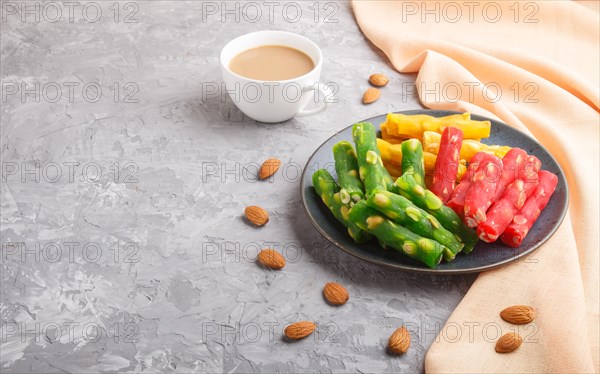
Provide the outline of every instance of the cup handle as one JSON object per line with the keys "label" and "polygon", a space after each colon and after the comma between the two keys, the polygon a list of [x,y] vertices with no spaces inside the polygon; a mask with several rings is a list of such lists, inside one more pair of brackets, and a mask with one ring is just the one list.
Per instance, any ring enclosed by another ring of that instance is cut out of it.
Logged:
{"label": "cup handle", "polygon": [[319,82],[316,84],[308,87],[304,89],[304,92],[314,91],[318,91],[322,96],[323,94],[324,99],[320,106],[312,109],[308,109],[304,108],[299,111],[296,116],[300,117],[313,115],[319,113],[323,111],[329,107],[333,101],[333,97],[334,93],[331,89],[322,83]]}

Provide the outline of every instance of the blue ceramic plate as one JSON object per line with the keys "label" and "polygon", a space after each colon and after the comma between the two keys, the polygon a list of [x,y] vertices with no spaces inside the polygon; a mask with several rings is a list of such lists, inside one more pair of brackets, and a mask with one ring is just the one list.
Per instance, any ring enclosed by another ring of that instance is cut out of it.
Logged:
{"label": "blue ceramic plate", "polygon": [[[527,135],[503,123],[482,116],[472,115],[474,120],[488,120],[492,123],[490,137],[482,141],[488,144],[498,144],[521,148],[540,159],[542,163],[542,168],[558,175],[558,185],[552,197],[520,247],[511,248],[498,241],[494,243],[479,242],[469,255],[458,254],[454,261],[447,263],[443,261],[436,269],[431,269],[420,263],[409,258],[394,250],[381,248],[376,240],[363,244],[356,244],[348,235],[344,226],[335,219],[324,205],[312,186],[312,175],[318,168],[326,168],[336,178],[332,149],[334,144],[343,140],[352,141],[351,126],[335,134],[321,145],[310,158],[304,170],[301,183],[301,195],[304,207],[312,223],[332,243],[349,254],[370,262],[408,271],[440,274],[454,274],[479,272],[501,266],[517,260],[532,252],[552,236],[564,218],[568,204],[568,191],[564,174],[559,165],[547,150],[535,140]],[[408,115],[423,114],[440,117],[458,113],[451,111],[414,110],[401,112]],[[372,123],[377,128],[384,122],[386,114],[363,120]]]}

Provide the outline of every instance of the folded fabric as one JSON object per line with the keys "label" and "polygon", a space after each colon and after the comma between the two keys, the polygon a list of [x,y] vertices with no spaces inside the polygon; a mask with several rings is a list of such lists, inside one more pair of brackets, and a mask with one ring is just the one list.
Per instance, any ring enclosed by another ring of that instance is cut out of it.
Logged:
{"label": "folded fabric", "polygon": [[[467,111],[498,119],[532,135],[552,153],[565,172],[570,191],[569,211],[564,221],[552,238],[526,259],[480,275],[451,316],[426,355],[425,368],[427,372],[492,372],[539,373],[562,372],[579,373],[599,371],[599,211],[599,135],[600,19],[597,2],[581,3],[566,1],[517,2],[510,1],[470,2],[360,1],[354,0],[352,4],[357,22],[365,35],[388,56],[394,67],[402,73],[418,72],[415,87],[423,104],[428,108]],[[499,318],[499,310],[514,304],[532,305],[538,314],[533,324],[521,326],[510,325]],[[517,330],[525,341],[518,350],[507,355],[495,353],[494,346],[500,334]]]}

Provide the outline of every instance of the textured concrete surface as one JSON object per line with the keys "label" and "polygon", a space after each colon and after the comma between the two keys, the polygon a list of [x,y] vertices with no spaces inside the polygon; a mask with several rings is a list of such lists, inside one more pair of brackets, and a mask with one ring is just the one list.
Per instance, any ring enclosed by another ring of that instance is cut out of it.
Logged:
{"label": "textured concrete surface", "polygon": [[[8,372],[417,372],[423,370],[424,354],[475,276],[434,277],[406,274],[359,261],[332,246],[312,227],[302,209],[299,193],[299,172],[314,149],[330,135],[360,119],[385,112],[420,107],[410,88],[414,76],[396,74],[382,55],[361,35],[346,2],[245,3],[227,2],[99,2],[67,4],[33,2],[2,2],[1,57],[2,69],[1,136],[2,177],[1,192],[1,370]],[[325,113],[274,125],[260,124],[245,118],[222,92],[218,61],[219,48],[237,35],[263,29],[282,29],[300,33],[321,45],[325,57],[322,79],[337,88],[337,102]],[[384,351],[389,334],[403,323],[413,330],[412,349],[403,357],[391,357]],[[368,75],[383,71],[393,78],[379,101],[366,107],[359,103]],[[266,271],[255,264],[256,251],[263,247],[275,247],[286,256],[289,265],[281,272]],[[299,319],[318,322],[318,333],[293,344],[282,339],[282,327]],[[328,280],[344,283],[352,296],[348,304],[337,309],[324,303],[320,289]],[[261,229],[252,228],[242,217],[245,205],[258,204],[271,211],[271,222]],[[270,181],[256,182],[256,164],[268,157],[279,157],[285,165]]]}

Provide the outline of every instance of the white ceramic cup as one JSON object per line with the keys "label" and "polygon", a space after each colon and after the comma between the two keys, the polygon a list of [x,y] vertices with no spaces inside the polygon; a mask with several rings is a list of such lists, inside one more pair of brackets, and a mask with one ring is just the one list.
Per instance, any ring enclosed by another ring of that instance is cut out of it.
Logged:
{"label": "white ceramic cup", "polygon": [[[261,122],[274,123],[288,120],[295,116],[303,116],[316,114],[326,109],[333,100],[333,93],[330,88],[319,82],[322,66],[322,54],[320,48],[313,42],[298,34],[282,31],[260,31],[243,35],[231,41],[222,49],[220,57],[222,76],[229,96],[239,109],[250,118]],[[230,61],[241,52],[264,45],[279,45],[293,48],[302,51],[313,60],[315,67],[308,73],[293,79],[276,81],[264,81],[243,77],[231,71],[229,67]],[[309,109],[305,108],[316,98],[322,99],[317,107]],[[320,95],[315,95],[315,91],[319,91]]]}

